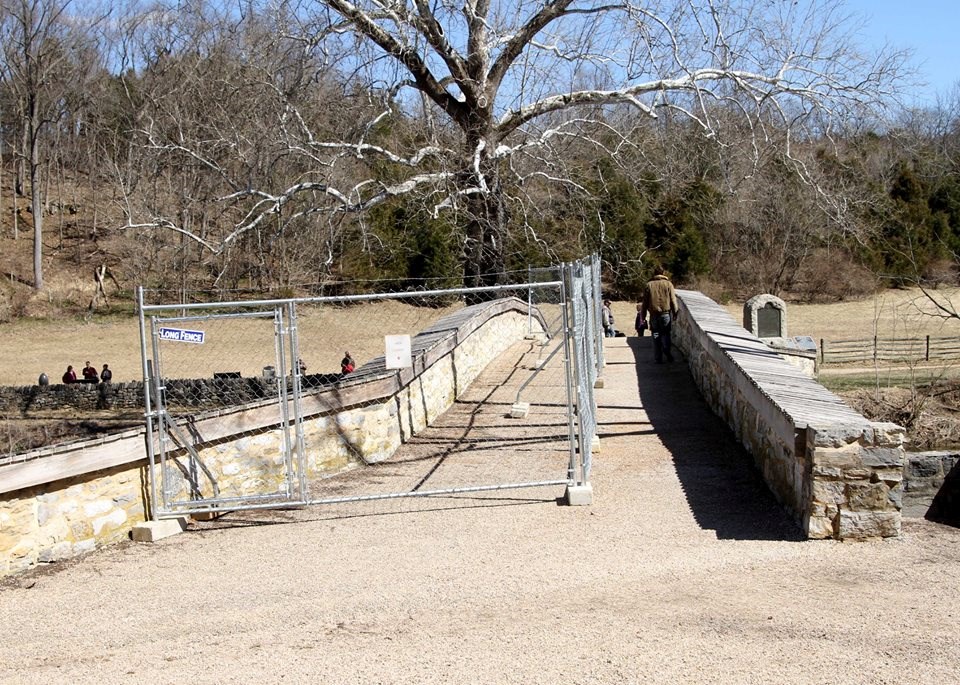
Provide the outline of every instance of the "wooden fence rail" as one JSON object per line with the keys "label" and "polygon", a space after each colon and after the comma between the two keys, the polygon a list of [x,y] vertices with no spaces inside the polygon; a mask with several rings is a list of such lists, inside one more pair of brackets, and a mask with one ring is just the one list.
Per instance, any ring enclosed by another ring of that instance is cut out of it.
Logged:
{"label": "wooden fence rail", "polygon": [[920,362],[960,360],[960,337],[955,336],[937,337],[928,335],[921,338],[887,339],[876,337],[866,339],[846,340],[830,340],[820,339],[820,360],[822,364],[834,364],[874,362]]}

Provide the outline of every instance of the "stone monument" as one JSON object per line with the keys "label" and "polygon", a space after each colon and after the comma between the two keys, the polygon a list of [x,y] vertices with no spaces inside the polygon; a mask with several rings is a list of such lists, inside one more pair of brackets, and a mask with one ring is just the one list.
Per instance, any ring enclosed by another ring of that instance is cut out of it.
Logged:
{"label": "stone monument", "polygon": [[743,327],[759,338],[787,338],[786,313],[786,306],[783,300],[773,295],[767,294],[761,294],[753,297],[744,304],[743,311]]}
{"label": "stone monument", "polygon": [[808,336],[787,337],[786,306],[783,300],[771,294],[762,294],[752,297],[743,306],[743,327],[760,339],[771,349],[777,352],[788,362],[798,367],[811,378],[817,378],[817,350],[815,341]]}

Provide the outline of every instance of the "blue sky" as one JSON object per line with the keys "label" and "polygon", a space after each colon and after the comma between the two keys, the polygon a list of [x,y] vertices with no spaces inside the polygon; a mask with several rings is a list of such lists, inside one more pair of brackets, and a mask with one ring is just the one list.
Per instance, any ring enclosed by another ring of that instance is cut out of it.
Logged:
{"label": "blue sky", "polygon": [[881,45],[885,40],[897,48],[911,48],[914,52],[913,64],[921,71],[920,77],[929,83],[924,87],[918,87],[914,94],[919,103],[932,103],[938,94],[945,96],[955,83],[960,82],[960,0],[847,0],[847,5],[850,10],[864,15],[866,23],[861,33],[865,45]]}

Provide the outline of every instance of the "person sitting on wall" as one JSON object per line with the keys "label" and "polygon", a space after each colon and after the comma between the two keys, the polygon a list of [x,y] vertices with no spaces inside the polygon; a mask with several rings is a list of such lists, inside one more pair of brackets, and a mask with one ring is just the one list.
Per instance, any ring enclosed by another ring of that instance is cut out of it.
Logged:
{"label": "person sitting on wall", "polygon": [[103,383],[107,384],[111,383],[112,379],[112,371],[109,369],[108,364],[104,364],[101,372],[100,373],[100,379]]}
{"label": "person sitting on wall", "polygon": [[66,372],[62,375],[62,383],[67,384],[72,384],[77,382],[77,376],[74,370],[72,365],[68,365]]}
{"label": "person sitting on wall", "polygon": [[99,382],[99,376],[97,370],[92,366],[90,361],[87,361],[82,371],[83,382],[88,383],[95,384]]}
{"label": "person sitting on wall", "polygon": [[341,361],[341,373],[345,375],[354,371],[355,369],[355,363],[352,357],[347,350],[344,357]]}

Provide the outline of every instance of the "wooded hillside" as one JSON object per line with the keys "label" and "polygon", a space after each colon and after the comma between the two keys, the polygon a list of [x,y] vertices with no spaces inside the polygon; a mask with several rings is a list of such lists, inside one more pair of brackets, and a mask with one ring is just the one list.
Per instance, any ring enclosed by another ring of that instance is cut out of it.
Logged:
{"label": "wooded hillside", "polygon": [[836,0],[795,3],[688,3],[462,2],[221,2],[131,3],[119,8],[61,0],[19,0],[2,4],[0,86],[0,319],[114,305],[140,284],[182,297],[199,290],[287,295],[335,291],[343,281],[373,281],[368,288],[473,285],[503,278],[502,274],[600,252],[612,296],[631,298],[659,261],[680,281],[716,295],[767,292],[810,301],[843,299],[904,282],[956,283],[960,237],[960,93],[922,112],[896,107],[896,90],[909,77],[901,54],[867,55],[852,42]]}

